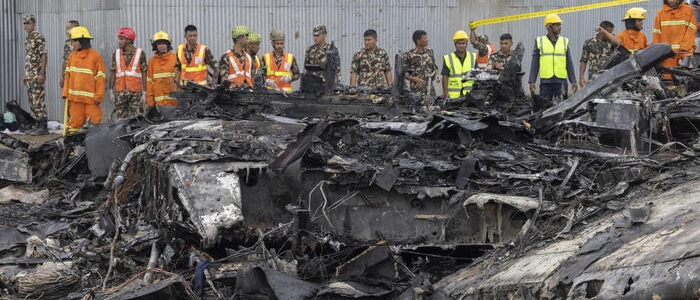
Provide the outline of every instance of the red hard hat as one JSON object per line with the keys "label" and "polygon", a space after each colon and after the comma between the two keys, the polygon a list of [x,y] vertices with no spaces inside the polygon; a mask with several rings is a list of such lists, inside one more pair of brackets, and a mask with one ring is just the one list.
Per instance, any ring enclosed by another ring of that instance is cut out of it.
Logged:
{"label": "red hard hat", "polygon": [[135,31],[131,28],[127,27],[122,27],[124,28],[120,28],[116,33],[117,36],[120,36],[130,40],[135,41],[136,37]]}

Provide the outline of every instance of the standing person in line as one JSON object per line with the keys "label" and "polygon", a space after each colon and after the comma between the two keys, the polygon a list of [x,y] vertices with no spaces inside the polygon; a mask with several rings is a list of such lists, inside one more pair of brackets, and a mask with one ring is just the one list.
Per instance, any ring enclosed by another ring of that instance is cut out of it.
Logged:
{"label": "standing person in line", "polygon": [[[198,33],[197,28],[193,25],[187,25],[185,28],[185,33],[184,37],[186,42],[178,46],[176,53],[177,59],[175,68],[176,76],[176,81],[181,85],[186,84],[188,80],[192,81],[197,84],[207,86],[214,86],[217,81],[216,72],[217,74],[217,67],[216,62],[209,48],[205,45],[198,43]],[[212,70],[211,75],[208,69]]]}
{"label": "standing person in line", "polygon": [[641,31],[643,28],[643,21],[646,16],[646,10],[639,7],[634,7],[627,11],[623,20],[625,25],[625,29],[617,35],[608,35],[613,44],[620,46],[622,46],[632,53],[647,47],[647,36]]}
{"label": "standing person in line", "polygon": [[175,82],[175,74],[174,70],[176,62],[176,56],[172,51],[172,40],[169,34],[164,31],[158,31],[153,36],[151,40],[152,49],[155,53],[148,62],[147,80],[146,87],[146,104],[148,108],[148,116],[152,110],[155,110],[165,117],[172,115],[177,104],[177,100],[171,97],[170,93],[176,89]]}
{"label": "standing person in line", "polygon": [[239,25],[234,27],[231,32],[231,37],[234,43],[232,49],[226,51],[221,57],[219,63],[219,77],[223,83],[223,81],[229,81],[232,88],[242,88],[253,87],[252,70],[253,72],[253,62],[251,56],[246,52],[248,45],[249,30],[248,27]]}
{"label": "standing person in line", "polygon": [[61,77],[59,85],[62,89],[63,86],[64,78],[64,73],[63,71],[65,68],[66,63],[68,56],[72,50],[71,43],[70,34],[70,30],[75,27],[80,25],[78,21],[76,20],[69,20],[65,26],[66,30],[66,35],[67,39],[65,41],[63,51],[62,64],[61,73]]}
{"label": "standing person in line", "polygon": [[[662,8],[657,12],[654,23],[653,32],[653,43],[666,43],[671,45],[672,49],[676,54],[672,57],[662,61],[660,65],[667,68],[678,67],[681,59],[688,57],[693,56],[696,48],[695,43],[695,38],[697,31],[697,22],[695,18],[693,9],[681,0],[664,0]],[[670,73],[664,72],[662,76],[670,85],[672,77]]]}
{"label": "standing person in line", "polygon": [[263,58],[264,64],[266,67],[266,75],[265,86],[269,89],[276,89],[276,90],[288,93],[292,92],[291,82],[298,80],[301,76],[296,59],[292,54],[284,51],[285,43],[285,34],[280,30],[272,30],[270,33],[270,38],[273,49],[273,51],[265,54]]}
{"label": "standing person in line", "polygon": [[261,60],[260,56],[258,54],[260,49],[260,45],[262,38],[260,34],[254,32],[250,32],[249,35],[248,40],[247,53],[251,56],[253,63],[253,73],[259,69],[263,66]]}
{"label": "standing person in line", "polygon": [[[325,25],[318,25],[313,28],[313,34],[314,44],[310,46],[306,49],[304,65],[315,65],[325,70],[319,71],[306,71],[309,73],[321,77],[325,83],[325,71],[329,58],[327,54],[331,49],[331,45],[326,43],[327,30]],[[338,63],[335,67],[336,82],[340,82],[341,78],[340,67],[339,60]]]}
{"label": "standing person in line", "polygon": [[536,83],[539,77],[540,83],[540,95],[541,103],[535,103],[538,108],[546,108],[551,106],[554,101],[559,101],[566,97],[568,91],[567,84],[567,78],[571,84],[573,94],[577,91],[577,84],[575,72],[569,44],[569,39],[560,35],[563,22],[559,16],[555,14],[550,14],[544,17],[544,26],[547,31],[546,35],[537,37],[535,43],[530,71],[529,83],[529,87],[532,94],[536,93]]}
{"label": "standing person in line", "polygon": [[608,21],[604,21],[594,30],[597,32],[595,37],[586,40],[582,48],[582,54],[580,59],[579,74],[579,84],[582,89],[587,83],[587,81],[584,76],[588,65],[588,81],[593,80],[603,68],[603,64],[608,60],[614,49],[613,35],[614,29],[614,25]]}
{"label": "standing person in line", "polygon": [[99,104],[104,100],[105,83],[106,79],[104,62],[100,54],[91,47],[91,36],[86,27],[78,26],[71,29],[72,51],[67,60],[65,71],[65,80],[63,88],[62,97],[68,100],[68,110],[69,114],[68,129],[69,132],[75,132],[81,130],[86,123],[91,124],[97,124],[101,123],[102,117],[102,111]]}
{"label": "standing person in line", "polygon": [[146,54],[142,49],[134,46],[133,44],[136,38],[136,34],[134,30],[128,27],[120,28],[116,33],[119,48],[112,54],[110,71],[109,86],[114,94],[114,108],[113,115],[117,118],[125,118],[134,117],[142,114],[145,101],[145,97],[147,66]]}
{"label": "standing person in line", "polygon": [[427,32],[423,30],[416,30],[411,37],[416,47],[404,53],[405,68],[406,72],[403,77],[409,81],[409,85],[410,91],[421,96],[424,102],[428,100],[428,95],[434,95],[435,91],[432,85],[433,80],[439,83],[440,79],[437,73],[438,68],[434,57],[434,53],[432,49],[428,48],[429,40]]}
{"label": "standing person in line", "polygon": [[467,94],[471,91],[474,81],[462,81],[463,76],[470,71],[476,66],[476,54],[467,51],[467,46],[469,38],[464,30],[460,30],[455,32],[452,39],[454,44],[455,50],[454,52],[444,55],[443,60],[443,67],[441,73],[443,77],[442,82],[443,92],[445,97],[451,99],[457,99]]}
{"label": "standing person in line", "polygon": [[487,35],[477,35],[476,32],[477,27],[470,27],[470,41],[472,45],[477,51],[476,63],[475,68],[481,69],[483,70],[488,68],[488,63],[491,56],[495,53],[495,48],[493,44],[489,44]]}
{"label": "standing person in line", "polygon": [[47,53],[45,37],[36,30],[36,20],[33,14],[23,15],[23,25],[27,35],[25,42],[25,70],[22,82],[27,88],[28,101],[36,122],[33,126],[35,128],[27,133],[33,135],[44,135],[48,134],[47,123],[47,116],[45,98],[45,87],[47,59]]}
{"label": "standing person in line", "polygon": [[500,48],[497,52],[490,56],[489,61],[488,69],[493,69],[501,71],[505,70],[505,64],[510,58],[512,54],[511,49],[513,44],[512,37],[509,33],[505,33],[500,36],[499,44]]}
{"label": "standing person in line", "polygon": [[388,54],[384,49],[377,47],[377,32],[373,29],[369,29],[364,32],[364,47],[355,53],[352,60],[351,67],[350,86],[359,86],[371,88],[385,88],[393,85],[391,64],[390,64]]}

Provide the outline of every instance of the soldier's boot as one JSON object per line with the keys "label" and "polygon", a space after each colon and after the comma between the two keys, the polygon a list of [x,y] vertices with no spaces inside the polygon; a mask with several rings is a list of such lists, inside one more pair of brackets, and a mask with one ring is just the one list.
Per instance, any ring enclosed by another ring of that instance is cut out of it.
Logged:
{"label": "soldier's boot", "polygon": [[31,135],[35,136],[46,135],[49,133],[47,127],[47,121],[45,120],[40,120],[38,121],[37,122],[37,128],[34,130],[29,132],[28,134]]}

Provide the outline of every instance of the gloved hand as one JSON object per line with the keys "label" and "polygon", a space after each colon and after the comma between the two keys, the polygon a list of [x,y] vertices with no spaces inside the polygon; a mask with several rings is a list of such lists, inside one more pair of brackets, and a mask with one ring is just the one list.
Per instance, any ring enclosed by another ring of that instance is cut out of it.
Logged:
{"label": "gloved hand", "polygon": [[284,76],[279,79],[283,82],[288,83],[286,82],[290,82],[292,81],[292,77],[290,76]]}
{"label": "gloved hand", "polygon": [[276,83],[271,79],[266,79],[265,82],[265,86],[271,88],[278,89],[278,87]]}

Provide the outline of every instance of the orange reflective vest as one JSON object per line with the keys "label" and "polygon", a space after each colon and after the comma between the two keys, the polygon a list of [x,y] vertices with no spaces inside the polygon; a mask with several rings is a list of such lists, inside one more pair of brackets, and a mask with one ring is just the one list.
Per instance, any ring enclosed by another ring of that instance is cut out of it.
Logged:
{"label": "orange reflective vest", "polygon": [[665,43],[670,44],[674,52],[684,52],[679,54],[681,56],[691,56],[695,50],[695,37],[697,29],[696,20],[694,16],[693,10],[689,4],[682,3],[675,9],[671,8],[668,4],[663,4],[662,8],[658,11],[654,21],[653,34],[653,43]]}
{"label": "orange reflective vest", "polygon": [[483,56],[477,56],[476,61],[477,65],[479,69],[486,69],[489,61],[490,55],[496,52],[495,49],[494,45],[490,44],[487,44],[487,51],[485,55]]}
{"label": "orange reflective vest", "polygon": [[232,50],[228,50],[226,53],[228,60],[228,74],[226,80],[231,81],[231,87],[242,87],[244,83],[249,87],[253,87],[253,81],[251,76],[252,66],[251,62],[252,60],[251,56],[247,53],[244,52],[245,56],[244,61],[240,61],[237,56],[233,54]]}
{"label": "orange reflective vest", "polygon": [[136,48],[135,54],[132,57],[127,67],[123,51],[121,49],[117,49],[115,53],[116,67],[116,78],[115,91],[119,92],[125,90],[133,92],[139,92],[143,91],[142,82],[141,64],[140,60],[142,52],[142,48]]}
{"label": "orange reflective vest", "polygon": [[64,74],[64,84],[62,92],[62,97],[71,101],[84,103],[92,105],[103,101],[104,97],[106,75],[104,62],[100,54],[92,48],[84,50],[72,51],[67,59]]}
{"label": "orange reflective vest", "polygon": [[177,100],[171,97],[170,98],[169,93],[175,90],[175,86],[174,82],[175,76],[176,55],[170,51],[162,54],[157,53],[149,60],[148,64],[149,66],[147,76],[147,91],[146,102],[148,107],[151,107],[155,105],[164,106],[177,106]]}
{"label": "orange reflective vest", "polygon": [[[294,60],[294,56],[289,53],[283,53],[283,57],[282,61],[283,63],[278,66],[275,61],[274,56],[274,52],[270,52],[265,54],[263,59],[267,67],[266,78],[273,80],[276,84],[279,91],[290,92],[292,91],[291,82],[285,82],[281,81],[281,77],[287,76],[292,77],[291,67]],[[271,89],[273,87],[267,87]]]}
{"label": "orange reflective vest", "polygon": [[201,85],[207,85],[208,64],[205,62],[206,46],[201,44],[197,44],[191,61],[187,62],[185,52],[186,44],[178,45],[177,54],[177,58],[179,59],[181,66],[181,70],[180,79],[183,84],[188,80],[191,80]]}

